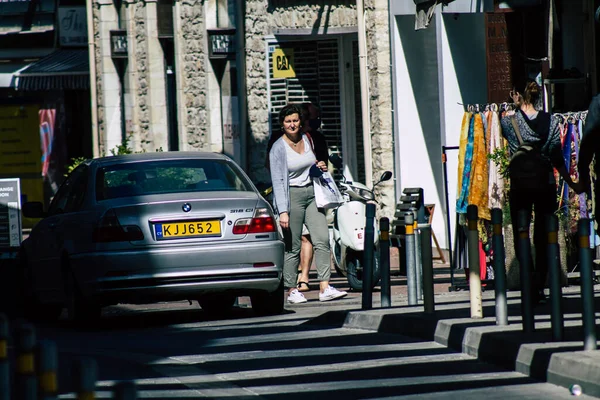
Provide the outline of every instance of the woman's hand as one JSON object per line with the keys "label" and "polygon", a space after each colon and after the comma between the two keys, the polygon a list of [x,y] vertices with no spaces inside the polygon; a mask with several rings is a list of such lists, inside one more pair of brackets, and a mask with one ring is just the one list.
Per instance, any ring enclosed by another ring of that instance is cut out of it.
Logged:
{"label": "woman's hand", "polygon": [[286,212],[284,212],[279,215],[279,222],[282,229],[289,229],[289,214]]}
{"label": "woman's hand", "polygon": [[319,169],[324,172],[327,172],[328,168],[326,163],[322,161],[317,161],[317,163],[316,164]]}

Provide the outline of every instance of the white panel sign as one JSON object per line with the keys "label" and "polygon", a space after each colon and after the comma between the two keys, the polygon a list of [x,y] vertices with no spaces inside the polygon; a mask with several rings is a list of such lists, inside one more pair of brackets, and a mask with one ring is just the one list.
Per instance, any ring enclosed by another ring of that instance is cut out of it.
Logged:
{"label": "white panel sign", "polygon": [[21,211],[20,188],[20,178],[11,178],[9,179],[0,179],[0,255],[4,249],[19,248],[21,241],[22,226],[20,217]]}

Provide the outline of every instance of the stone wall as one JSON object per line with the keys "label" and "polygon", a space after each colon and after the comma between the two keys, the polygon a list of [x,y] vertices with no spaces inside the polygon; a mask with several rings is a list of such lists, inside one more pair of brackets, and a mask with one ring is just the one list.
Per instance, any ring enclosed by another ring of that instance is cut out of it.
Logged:
{"label": "stone wall", "polygon": [[132,47],[129,52],[134,57],[129,60],[131,77],[133,81],[131,85],[133,102],[133,118],[132,131],[126,133],[133,134],[133,142],[134,150],[138,151],[143,150],[155,150],[149,148],[152,143],[150,124],[150,116],[149,79],[148,44],[146,34],[146,2],[142,0],[137,0],[131,6],[133,9],[132,21],[129,27],[132,31],[127,35],[134,40],[128,45]]}
{"label": "stone wall", "polygon": [[[387,0],[366,0],[365,5],[365,29],[367,33],[367,66],[369,78],[369,98],[370,104],[372,143],[373,179],[375,183],[385,170],[394,171],[394,148],[392,114],[392,84],[390,62],[389,17]],[[385,216],[389,218],[393,217],[395,209],[394,179],[393,179],[377,187],[376,191],[380,206],[378,217]]]}
{"label": "stone wall", "polygon": [[210,144],[207,97],[207,76],[206,71],[209,67],[206,45],[206,23],[204,13],[204,0],[185,0],[180,3],[179,10],[180,20],[175,24],[181,27],[176,31],[178,47],[176,50],[179,76],[178,83],[178,107],[182,108],[179,115],[182,120],[180,122],[181,150],[210,150]]}
{"label": "stone wall", "polygon": [[101,35],[100,26],[101,28],[100,15],[100,5],[96,2],[92,2],[93,35],[94,45],[94,51],[96,75],[96,101],[98,133],[98,146],[99,154],[103,154],[106,150],[104,145],[105,141],[105,130],[106,128],[104,108],[97,106],[104,103],[103,92],[103,77],[101,73],[102,69],[102,50],[100,45]]}

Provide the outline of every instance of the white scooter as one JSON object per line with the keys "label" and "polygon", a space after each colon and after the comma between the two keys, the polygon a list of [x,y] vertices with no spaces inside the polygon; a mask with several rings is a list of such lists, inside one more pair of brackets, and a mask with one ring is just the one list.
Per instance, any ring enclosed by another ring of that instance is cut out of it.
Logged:
{"label": "white scooter", "polygon": [[[330,242],[334,267],[340,275],[347,277],[349,285],[352,289],[358,291],[362,291],[362,280],[365,226],[366,218],[366,203],[375,201],[373,188],[380,183],[391,179],[393,172],[385,171],[378,182],[370,189],[361,183],[348,181],[342,174],[342,180],[339,184],[339,189],[345,199],[344,203],[333,210],[333,227],[330,233]],[[376,254],[373,266],[373,286],[376,286],[380,279],[379,257],[377,256],[379,236],[378,221],[374,220],[374,242],[376,246]],[[342,159],[335,154],[330,156],[330,161],[339,171],[343,170]]]}

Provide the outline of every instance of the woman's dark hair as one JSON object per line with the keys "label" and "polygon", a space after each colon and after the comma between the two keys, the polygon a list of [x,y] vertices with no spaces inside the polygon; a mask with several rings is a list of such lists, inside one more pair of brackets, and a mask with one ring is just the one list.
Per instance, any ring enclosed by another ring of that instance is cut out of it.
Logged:
{"label": "woman's dark hair", "polygon": [[285,106],[280,110],[279,114],[278,121],[282,129],[283,129],[283,122],[286,117],[297,113],[301,120],[303,113],[300,105],[294,104],[293,103]]}
{"label": "woman's dark hair", "polygon": [[540,99],[541,95],[541,87],[533,80],[528,80],[525,85],[523,92],[523,99],[526,104],[536,105]]}
{"label": "woman's dark hair", "polygon": [[[268,141],[267,145],[265,166],[268,170],[269,167],[269,153],[273,145],[283,134],[283,122],[285,118],[290,115],[297,114],[302,121],[303,117],[303,111],[301,106],[292,103],[285,106],[279,111],[278,119],[281,129],[276,131],[274,130],[271,135]],[[302,122],[300,126],[302,127]]]}

